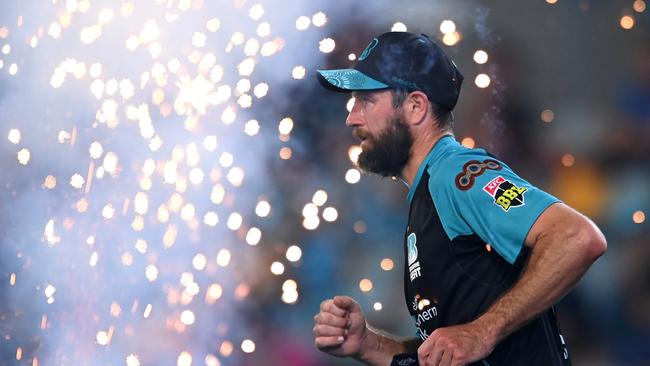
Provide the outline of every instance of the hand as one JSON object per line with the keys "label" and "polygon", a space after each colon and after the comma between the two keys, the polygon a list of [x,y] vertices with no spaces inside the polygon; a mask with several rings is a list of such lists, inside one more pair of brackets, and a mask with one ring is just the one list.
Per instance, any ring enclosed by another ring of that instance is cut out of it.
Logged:
{"label": "hand", "polygon": [[346,296],[337,296],[332,299],[325,300],[321,304],[319,313],[314,316],[315,325],[313,329],[315,337],[315,345],[322,351],[338,357],[343,357],[350,356],[355,357],[359,355],[362,347],[362,342],[367,332],[366,321],[358,303],[351,298]]}
{"label": "hand", "polygon": [[418,349],[418,361],[420,366],[462,366],[482,359],[488,356],[494,348],[492,342],[488,340],[485,330],[475,323],[469,323],[455,326],[440,328],[436,329],[421,345]]}

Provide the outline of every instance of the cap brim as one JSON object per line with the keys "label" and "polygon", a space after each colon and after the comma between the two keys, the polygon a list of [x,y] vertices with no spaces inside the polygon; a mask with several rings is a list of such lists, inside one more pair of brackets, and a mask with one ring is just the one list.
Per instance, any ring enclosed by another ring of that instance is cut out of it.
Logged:
{"label": "cap brim", "polygon": [[355,69],[338,69],[336,70],[317,70],[318,75],[318,79],[321,85],[330,90],[338,92],[349,92],[361,90],[377,90],[389,88],[389,85],[385,84],[370,77]]}

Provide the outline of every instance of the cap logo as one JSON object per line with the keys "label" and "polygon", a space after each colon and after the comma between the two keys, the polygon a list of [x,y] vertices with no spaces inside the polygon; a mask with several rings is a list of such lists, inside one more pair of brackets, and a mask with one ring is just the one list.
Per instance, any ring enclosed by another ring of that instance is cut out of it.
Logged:
{"label": "cap logo", "polygon": [[366,59],[370,54],[374,48],[378,45],[379,41],[377,38],[374,38],[368,45],[364,50],[359,58],[359,61],[362,61]]}

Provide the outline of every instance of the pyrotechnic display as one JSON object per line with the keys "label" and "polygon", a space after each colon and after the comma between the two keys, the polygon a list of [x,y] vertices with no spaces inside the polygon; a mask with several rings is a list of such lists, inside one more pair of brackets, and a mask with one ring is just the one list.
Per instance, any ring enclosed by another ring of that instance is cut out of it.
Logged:
{"label": "pyrotechnic display", "polygon": [[[504,1],[427,1],[399,2],[239,0],[51,0],[43,2],[9,0],[0,7],[0,365],[207,365],[280,365],[303,366],[374,364],[359,353],[341,354],[319,344],[319,314],[327,300],[343,294],[355,299],[369,324],[400,336],[428,338],[423,322],[443,316],[444,299],[409,293],[409,281],[426,276],[424,236],[411,237],[409,164],[382,178],[368,170],[369,152],[385,138],[372,128],[381,101],[375,91],[394,90],[394,81],[432,102],[441,90],[397,77],[380,81],[353,73],[354,66],[378,62],[390,54],[380,34],[412,35],[450,57],[457,92],[452,103],[453,137],[463,149],[486,149],[495,160],[473,161],[452,174],[459,192],[475,188],[503,215],[514,215],[538,204],[532,188],[505,174],[511,170],[591,219],[606,236],[608,249],[576,283],[576,288],[556,300],[560,327],[574,364],[639,365],[650,362],[647,307],[650,297],[647,268],[650,201],[650,56],[648,11],[644,0],[607,2],[537,0],[528,4]],[[483,240],[480,251],[518,265],[498,243]],[[486,232],[498,231],[500,216],[490,216]],[[503,176],[486,184],[481,179],[498,170]],[[445,235],[451,222],[438,209]],[[340,342],[354,334],[348,322]],[[455,228],[472,222],[468,214]],[[473,281],[487,275],[468,274]],[[347,74],[325,73],[342,68]],[[352,310],[342,311],[347,323]]]}

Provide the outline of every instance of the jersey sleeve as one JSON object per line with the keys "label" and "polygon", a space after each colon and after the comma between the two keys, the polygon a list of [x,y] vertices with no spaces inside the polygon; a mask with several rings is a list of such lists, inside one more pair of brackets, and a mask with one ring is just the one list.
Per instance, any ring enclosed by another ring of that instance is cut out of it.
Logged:
{"label": "jersey sleeve", "polygon": [[499,254],[510,263],[514,263],[520,252],[529,231],[542,212],[552,204],[560,200],[535,187],[515,174],[508,166],[486,154],[463,154],[459,157],[448,158],[440,167],[430,169],[429,189],[445,231],[451,240],[459,236],[475,234],[488,244]]}

